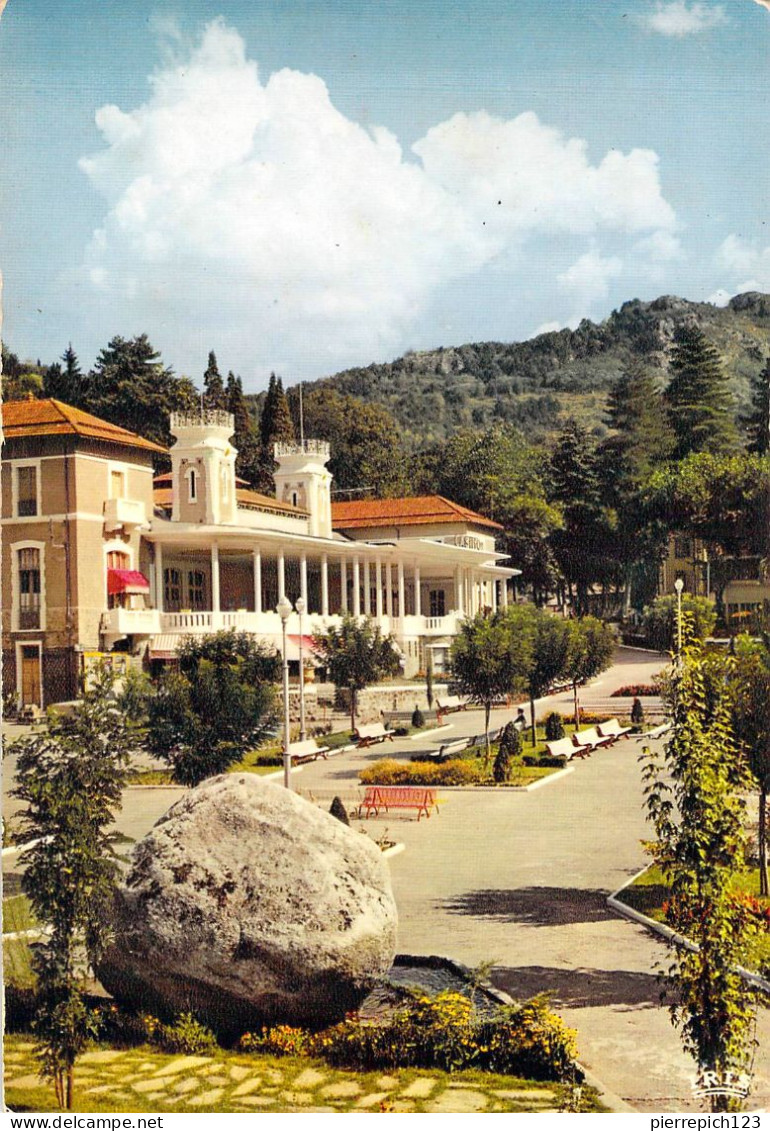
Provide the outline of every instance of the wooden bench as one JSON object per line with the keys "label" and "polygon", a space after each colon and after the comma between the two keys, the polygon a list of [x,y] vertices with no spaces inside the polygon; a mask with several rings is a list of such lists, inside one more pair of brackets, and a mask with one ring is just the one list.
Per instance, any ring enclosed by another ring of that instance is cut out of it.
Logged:
{"label": "wooden bench", "polygon": [[441,723],[443,716],[448,713],[453,713],[466,710],[468,705],[466,700],[462,700],[458,695],[451,695],[436,699],[436,711],[437,721]]}
{"label": "wooden bench", "polygon": [[357,747],[362,748],[367,747],[373,744],[383,742],[387,739],[393,742],[394,731],[389,729],[382,723],[373,723],[358,726],[354,732],[357,742]]}
{"label": "wooden bench", "polygon": [[597,726],[598,732],[602,737],[610,740],[609,745],[613,744],[621,738],[630,733],[631,727],[622,727],[617,718],[613,718]]}
{"label": "wooden bench", "polygon": [[319,747],[314,738],[289,744],[288,753],[293,764],[300,764],[304,762],[316,760],[319,756],[326,760],[330,752],[329,746]]}
{"label": "wooden bench", "polygon": [[664,736],[674,727],[672,721],[668,721],[646,732],[634,735],[637,741],[646,740],[655,740]]}
{"label": "wooden bench", "polygon": [[391,809],[416,809],[418,822],[423,813],[429,818],[431,809],[438,811],[435,789],[416,786],[369,786],[366,790],[364,799],[359,809],[359,816],[369,817],[373,812],[376,817],[382,809],[387,813]]}
{"label": "wooden bench", "polygon": [[609,737],[602,737],[599,733],[595,726],[572,734],[572,738],[573,744],[580,749],[590,753],[594,750],[603,747],[608,746],[612,743],[613,739]]}
{"label": "wooden bench", "polygon": [[574,757],[584,757],[591,751],[587,748],[580,749],[573,743],[571,738],[563,738],[546,742],[546,746],[549,756],[556,758],[565,757],[568,761]]}

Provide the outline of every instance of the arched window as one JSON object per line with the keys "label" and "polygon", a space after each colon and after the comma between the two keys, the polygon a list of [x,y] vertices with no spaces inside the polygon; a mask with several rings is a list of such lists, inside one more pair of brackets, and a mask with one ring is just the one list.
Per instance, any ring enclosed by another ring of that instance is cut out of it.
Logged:
{"label": "arched window", "polygon": [[193,503],[197,501],[197,473],[195,469],[190,469],[188,473],[189,502]]}

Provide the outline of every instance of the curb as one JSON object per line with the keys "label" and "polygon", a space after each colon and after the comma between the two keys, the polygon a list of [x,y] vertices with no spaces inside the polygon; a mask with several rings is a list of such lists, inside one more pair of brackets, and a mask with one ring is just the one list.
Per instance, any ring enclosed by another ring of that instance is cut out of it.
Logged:
{"label": "curb", "polygon": [[381,854],[384,859],[389,859],[399,855],[405,851],[406,847],[404,843],[400,842],[395,844],[391,847],[383,851]]}
{"label": "curb", "polygon": [[454,725],[455,724],[449,723],[427,730],[420,730],[417,734],[409,736],[408,737],[410,741],[417,741],[425,737],[453,729]]}
{"label": "curb", "polygon": [[[617,890],[607,897],[606,902],[611,909],[621,916],[640,925],[670,943],[694,953],[699,952],[699,946],[664,924],[656,921],[624,903],[619,896],[648,870],[648,866],[638,872]],[[770,994],[770,981],[762,976],[739,965],[736,970],[748,983]]]}

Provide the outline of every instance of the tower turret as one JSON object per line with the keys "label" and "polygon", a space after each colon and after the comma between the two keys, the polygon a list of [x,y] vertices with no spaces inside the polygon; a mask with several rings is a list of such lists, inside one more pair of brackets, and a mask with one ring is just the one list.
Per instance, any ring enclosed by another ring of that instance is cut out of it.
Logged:
{"label": "tower turret", "polygon": [[172,521],[214,524],[237,522],[237,504],[235,486],[235,462],[237,451],[229,441],[234,431],[234,417],[230,414],[218,409],[203,408],[189,413],[172,413],[170,422],[171,432],[177,439],[170,452],[172,464],[173,500]]}
{"label": "tower turret", "polygon": [[326,467],[330,454],[329,442],[310,439],[299,442],[279,442],[274,445],[274,455],[279,467],[274,474],[277,500],[305,509],[310,513],[309,532],[312,536],[331,537],[331,486],[332,476]]}

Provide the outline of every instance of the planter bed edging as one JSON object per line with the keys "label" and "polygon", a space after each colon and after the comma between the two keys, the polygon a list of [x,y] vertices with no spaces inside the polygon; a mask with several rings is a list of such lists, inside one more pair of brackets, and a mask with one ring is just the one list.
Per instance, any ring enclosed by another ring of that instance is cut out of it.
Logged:
{"label": "planter bed edging", "polygon": [[[695,943],[666,925],[656,921],[624,903],[619,896],[649,869],[647,865],[606,899],[607,905],[618,914],[643,926],[665,940],[692,952],[696,952],[700,949]],[[770,981],[762,976],[739,965],[736,970],[746,981],[767,993],[770,993]]]}

